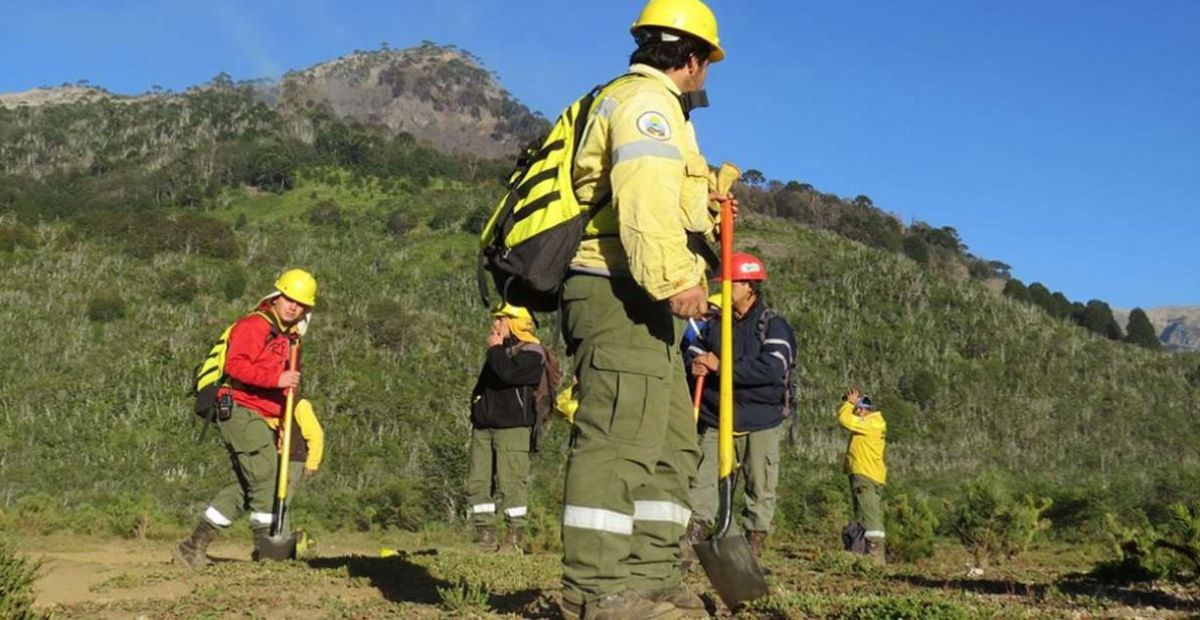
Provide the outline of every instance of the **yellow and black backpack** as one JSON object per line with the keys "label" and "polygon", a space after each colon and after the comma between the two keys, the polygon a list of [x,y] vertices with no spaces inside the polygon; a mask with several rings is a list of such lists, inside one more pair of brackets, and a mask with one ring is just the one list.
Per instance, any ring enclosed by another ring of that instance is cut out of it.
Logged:
{"label": "yellow and black backpack", "polygon": [[573,185],[573,164],[593,105],[608,88],[620,80],[635,76],[625,75],[593,89],[562,112],[544,138],[526,147],[509,177],[506,192],[495,208],[482,233],[477,278],[481,299],[490,307],[486,272],[490,274],[497,290],[505,302],[525,307],[536,312],[548,312],[557,309],[558,292],[581,240],[584,228],[599,209],[609,202],[611,194],[600,196],[589,204],[579,203]]}
{"label": "yellow and black backpack", "polygon": [[[219,391],[226,383],[226,375],[224,371],[230,333],[235,325],[236,321],[226,328],[212,346],[206,357],[194,370],[192,392],[195,397],[194,413],[211,422],[216,416],[216,399]],[[264,312],[256,311],[252,314],[258,315],[268,322],[270,329],[267,342],[283,332],[273,319]]]}

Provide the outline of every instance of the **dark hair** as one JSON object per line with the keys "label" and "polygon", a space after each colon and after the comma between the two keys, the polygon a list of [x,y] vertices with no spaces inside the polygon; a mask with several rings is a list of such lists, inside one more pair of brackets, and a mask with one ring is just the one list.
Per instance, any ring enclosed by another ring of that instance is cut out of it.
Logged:
{"label": "dark hair", "polygon": [[757,296],[762,296],[763,286],[763,281],[757,280],[752,280],[747,282],[748,285],[752,292]]}
{"label": "dark hair", "polygon": [[[641,28],[634,35],[638,48],[630,55],[630,64],[645,64],[663,71],[683,68],[687,66],[690,59],[693,55],[702,62],[708,59],[715,50],[712,46],[698,38],[681,32],[666,29],[648,28]],[[663,32],[678,36],[678,40],[666,41],[662,40]]]}

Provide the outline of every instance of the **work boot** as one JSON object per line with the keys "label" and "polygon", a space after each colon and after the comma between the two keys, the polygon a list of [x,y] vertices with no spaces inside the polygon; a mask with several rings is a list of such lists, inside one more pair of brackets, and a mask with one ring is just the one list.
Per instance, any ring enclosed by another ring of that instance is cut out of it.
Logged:
{"label": "work boot", "polygon": [[564,599],[560,603],[560,610],[565,620],[626,620],[630,619],[649,620],[680,620],[685,616],[671,604],[664,602],[652,602],[639,593],[627,590],[607,595],[582,606]]}
{"label": "work boot", "polygon": [[486,552],[495,552],[498,548],[495,526],[487,525],[476,527],[476,536],[474,540],[476,547],[480,550]]}
{"label": "work boot", "polygon": [[703,600],[689,589],[686,584],[681,583],[674,587],[645,593],[645,597],[652,602],[671,603],[685,618],[708,618],[709,614]]}
{"label": "work boot", "polygon": [[526,553],[524,542],[524,533],[525,531],[523,527],[519,527],[509,526],[506,537],[504,542],[497,551],[504,554],[522,554]]}
{"label": "work boot", "polygon": [[767,536],[767,532],[763,531],[749,530],[745,534],[747,540],[750,546],[752,554],[759,565],[760,569],[764,576],[771,574],[771,571],[762,563],[762,556]]}
{"label": "work boot", "polygon": [[686,574],[695,564],[699,560],[693,548],[693,545],[703,541],[708,528],[704,523],[697,521],[690,522],[684,535],[681,541],[680,551],[681,563],[681,571]]}
{"label": "work boot", "polygon": [[177,546],[175,555],[176,559],[186,565],[191,569],[197,570],[206,566],[210,563],[206,554],[207,548],[219,533],[218,529],[206,520],[202,519],[191,535]]}
{"label": "work boot", "polygon": [[866,538],[867,554],[877,565],[886,565],[885,539],[879,538]]}

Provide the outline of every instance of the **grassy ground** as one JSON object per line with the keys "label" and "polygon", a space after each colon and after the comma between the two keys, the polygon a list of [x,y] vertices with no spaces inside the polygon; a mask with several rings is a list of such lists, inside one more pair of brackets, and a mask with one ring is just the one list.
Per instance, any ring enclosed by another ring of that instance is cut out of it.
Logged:
{"label": "grassy ground", "polygon": [[[556,617],[559,564],[555,553],[537,553],[524,556],[477,554],[456,531],[440,531],[428,534],[401,533],[337,535],[321,540],[311,557],[288,564],[248,562],[249,534],[237,533],[220,540],[211,550],[216,563],[201,573],[170,563],[172,540],[110,540],[65,536],[18,538],[17,548],[45,561],[38,587],[38,604],[57,618],[317,618]],[[796,541],[779,541],[767,554],[772,595],[738,614],[737,618],[1156,618],[1193,617],[1200,612],[1200,589],[1157,584],[1143,587],[1104,586],[1078,576],[1100,556],[1102,549],[1047,545],[978,577],[966,577],[969,557],[954,545],[940,545],[935,559],[919,565],[875,566],[841,552]],[[729,617],[700,573],[687,577],[717,617]],[[379,557],[382,546],[399,551],[394,557]]]}

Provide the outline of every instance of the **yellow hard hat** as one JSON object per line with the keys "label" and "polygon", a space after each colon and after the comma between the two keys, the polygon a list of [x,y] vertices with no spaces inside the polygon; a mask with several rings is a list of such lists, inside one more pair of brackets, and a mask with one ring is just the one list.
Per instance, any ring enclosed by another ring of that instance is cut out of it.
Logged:
{"label": "yellow hard hat", "polygon": [[276,280],[275,285],[276,290],[285,296],[308,307],[315,307],[317,294],[317,282],[311,274],[301,269],[292,269],[285,272]]}
{"label": "yellow hard hat", "polygon": [[630,30],[635,33],[639,28],[648,27],[665,28],[682,32],[697,37],[713,47],[713,52],[708,60],[715,63],[725,58],[725,53],[720,44],[716,19],[710,8],[699,0],[649,0]]}
{"label": "yellow hard hat", "polygon": [[517,319],[532,319],[532,315],[526,308],[509,304],[505,302],[500,302],[492,311],[493,317],[505,317]]}

